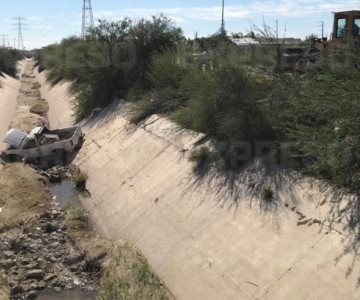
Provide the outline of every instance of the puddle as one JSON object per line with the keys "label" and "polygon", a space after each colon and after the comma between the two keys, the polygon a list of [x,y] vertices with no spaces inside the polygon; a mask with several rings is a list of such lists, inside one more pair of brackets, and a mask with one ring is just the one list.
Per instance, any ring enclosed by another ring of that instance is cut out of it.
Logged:
{"label": "puddle", "polygon": [[80,289],[67,290],[59,292],[57,292],[51,289],[46,289],[42,291],[39,294],[36,298],[36,300],[62,300],[66,299],[71,300],[95,300],[96,296],[95,292],[89,291],[84,291]]}
{"label": "puddle", "polygon": [[58,204],[60,208],[65,208],[68,204],[72,204],[77,206],[81,206],[81,202],[76,189],[72,181],[67,180],[63,180],[61,183],[55,184],[49,189],[50,193],[53,195],[54,202]]}

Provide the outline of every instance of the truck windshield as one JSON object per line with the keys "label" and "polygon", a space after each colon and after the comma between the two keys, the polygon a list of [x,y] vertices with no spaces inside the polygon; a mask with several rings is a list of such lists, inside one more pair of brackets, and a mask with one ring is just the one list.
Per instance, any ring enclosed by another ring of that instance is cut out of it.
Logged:
{"label": "truck windshield", "polygon": [[28,140],[25,144],[23,148],[24,149],[32,149],[36,148],[36,144],[35,140]]}
{"label": "truck windshield", "polygon": [[360,17],[358,17],[354,19],[353,32],[353,33],[355,37],[359,37],[360,35]]}
{"label": "truck windshield", "polygon": [[346,18],[341,18],[337,19],[337,24],[336,37],[339,38],[345,38],[346,36]]}

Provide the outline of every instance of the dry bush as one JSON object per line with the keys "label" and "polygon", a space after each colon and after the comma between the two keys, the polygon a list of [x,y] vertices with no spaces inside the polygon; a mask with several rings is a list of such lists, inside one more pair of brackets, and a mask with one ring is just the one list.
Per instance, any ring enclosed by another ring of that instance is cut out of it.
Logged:
{"label": "dry bush", "polygon": [[49,110],[49,105],[47,104],[48,103],[43,101],[39,101],[31,107],[30,110],[31,113],[36,114],[43,116],[47,114]]}

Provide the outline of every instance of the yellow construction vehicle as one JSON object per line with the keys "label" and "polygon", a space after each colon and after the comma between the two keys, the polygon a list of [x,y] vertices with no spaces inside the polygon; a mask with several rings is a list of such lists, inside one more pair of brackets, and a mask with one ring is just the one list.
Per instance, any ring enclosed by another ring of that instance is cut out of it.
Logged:
{"label": "yellow construction vehicle", "polygon": [[[314,39],[311,43],[310,47],[306,48],[292,48],[290,53],[295,53],[295,55],[285,55],[285,64],[288,69],[294,69],[299,72],[304,72],[310,68],[319,67],[319,60],[322,56],[327,55],[332,51],[338,53],[342,51],[347,47],[360,47],[360,10],[354,10],[352,11],[334,12],[334,18],[333,31],[329,40],[326,38]],[[288,53],[289,49],[285,49],[284,53]]]}

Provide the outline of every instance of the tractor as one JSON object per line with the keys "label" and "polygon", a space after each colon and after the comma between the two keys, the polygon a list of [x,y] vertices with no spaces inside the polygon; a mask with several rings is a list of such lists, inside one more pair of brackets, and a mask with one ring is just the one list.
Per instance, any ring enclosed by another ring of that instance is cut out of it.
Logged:
{"label": "tractor", "polygon": [[[293,68],[298,72],[304,72],[309,69],[319,67],[320,65],[319,58],[326,56],[331,52],[336,53],[342,53],[346,47],[360,47],[360,10],[356,11],[347,11],[334,13],[334,19],[333,32],[329,41],[325,38],[317,39],[312,40],[310,47],[306,48],[299,48],[285,49],[284,53],[286,68]],[[288,53],[295,53],[295,55],[288,55]]]}

